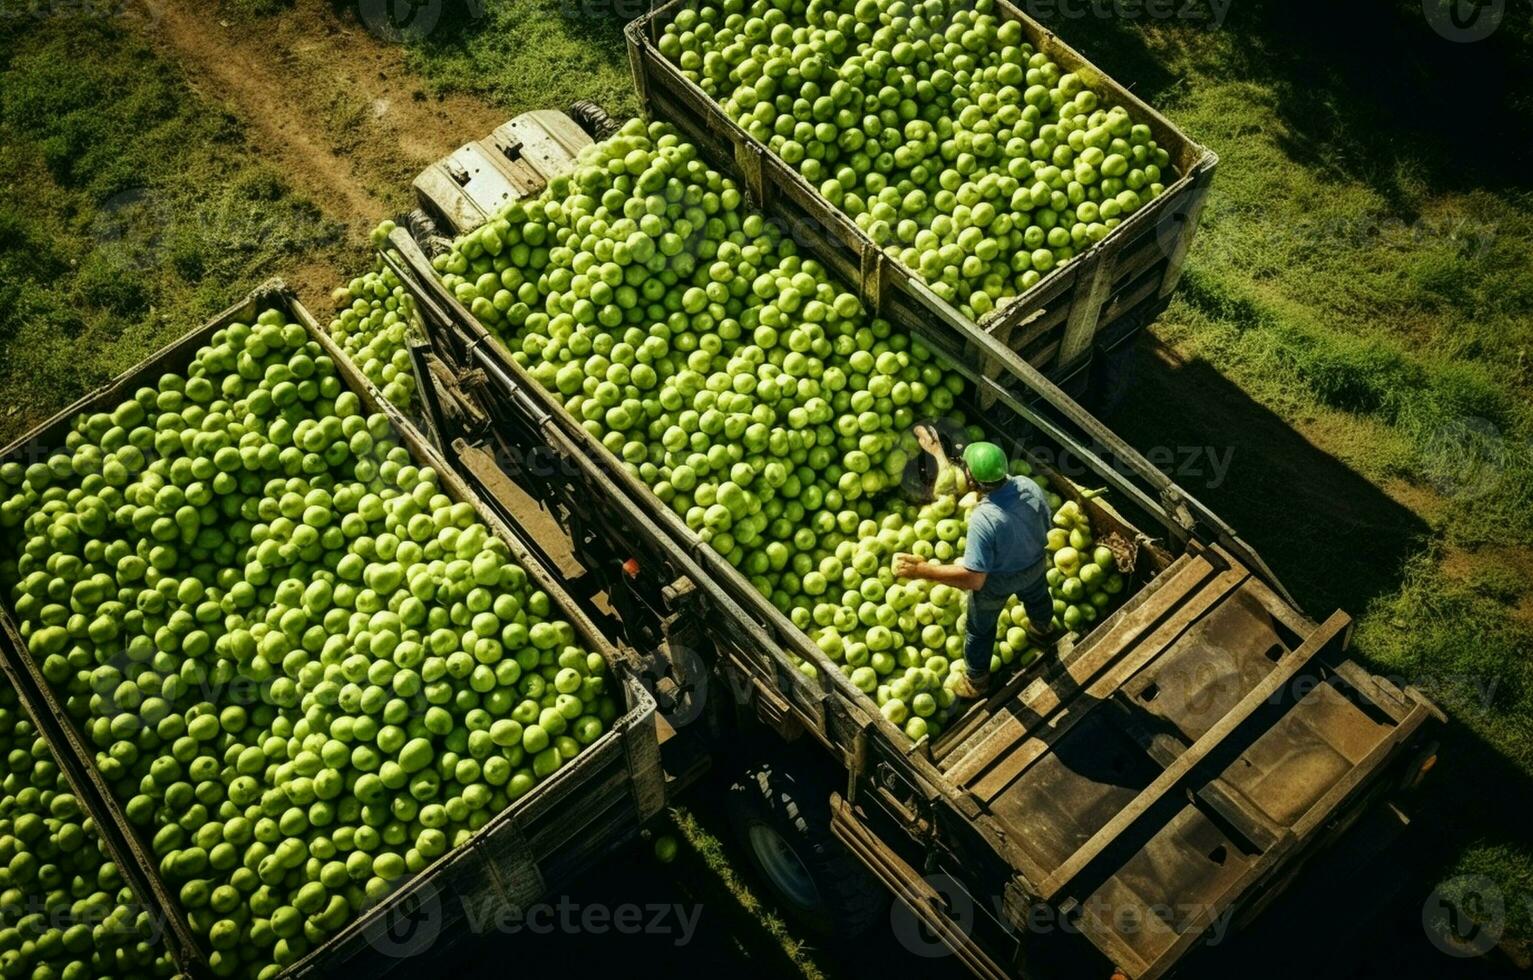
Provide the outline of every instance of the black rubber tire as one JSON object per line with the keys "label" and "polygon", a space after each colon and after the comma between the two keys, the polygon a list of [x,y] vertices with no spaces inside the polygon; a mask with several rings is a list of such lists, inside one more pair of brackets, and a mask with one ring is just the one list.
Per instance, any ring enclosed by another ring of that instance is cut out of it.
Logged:
{"label": "black rubber tire", "polygon": [[569,107],[568,113],[593,140],[601,141],[613,134],[620,127],[603,106],[591,100],[578,100]]}
{"label": "black rubber tire", "polygon": [[[730,788],[725,802],[734,834],[784,909],[807,929],[819,935],[843,940],[858,937],[886,918],[890,893],[834,836],[830,828],[829,787],[810,774],[808,766],[794,766],[791,773],[782,762],[753,763]],[[752,829],[759,826],[771,829],[790,847],[813,882],[820,898],[819,905],[806,906],[778,888],[752,842]]]}

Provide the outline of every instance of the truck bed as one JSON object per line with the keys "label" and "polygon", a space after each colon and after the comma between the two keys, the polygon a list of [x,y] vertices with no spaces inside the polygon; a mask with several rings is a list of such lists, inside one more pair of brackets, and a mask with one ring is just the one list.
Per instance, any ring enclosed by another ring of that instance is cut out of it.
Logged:
{"label": "truck bed", "polygon": [[[331,975],[350,969],[372,977],[424,965],[413,958],[432,946],[397,948],[377,939],[424,908],[436,916],[442,944],[464,933],[468,911],[487,905],[495,910],[523,908],[592,867],[638,835],[642,825],[664,807],[665,785],[660,763],[656,703],[634,674],[631,653],[618,648],[566,593],[558,577],[532,554],[518,529],[500,520],[460,473],[461,460],[443,457],[360,375],[281,280],[273,280],[0,451],[0,460],[45,460],[79,414],[112,406],[167,371],[182,370],[214,333],[234,321],[249,322],[265,309],[279,309],[323,347],[367,411],[386,414],[414,458],[436,470],[445,495],[468,504],[574,629],[584,647],[603,656],[612,668],[623,710],[608,730],[565,766],[502,810],[464,845],[448,851],[405,882],[385,900],[357,913],[352,920],[278,975],[284,978]],[[28,650],[4,596],[0,596],[0,669],[12,681],[25,708],[35,718],[125,877],[167,927],[166,943],[181,969],[193,977],[210,976],[203,939],[189,928],[184,909],[161,874],[144,830],[130,823],[95,761],[97,751],[56,695]]]}
{"label": "truck bed", "polygon": [[976,709],[937,759],[942,772],[1005,830],[1033,899],[1059,907],[1108,958],[1137,980],[1159,977],[1221,915],[1256,889],[1284,858],[1316,836],[1434,712],[1415,692],[1392,690],[1340,656],[1351,622],[1339,612],[1319,626],[1304,619],[1229,555],[1215,548],[1185,553],[1162,575],[1161,584],[1107,629],[1099,630],[1050,669]]}
{"label": "truck bed", "polygon": [[[433,348],[459,375],[498,446],[512,458],[538,461],[513,473],[564,523],[587,568],[639,568],[621,587],[648,591],[657,619],[689,611],[715,649],[716,667],[785,736],[808,733],[850,772],[847,798],[834,803],[835,833],[977,973],[985,977],[1030,976],[1029,914],[1037,905],[1066,916],[1102,957],[1135,979],[1162,976],[1221,915],[1258,909],[1336,829],[1351,823],[1367,795],[1395,784],[1385,771],[1415,752],[1416,731],[1436,710],[1415,692],[1401,692],[1343,659],[1350,621],[1340,612],[1319,625],[1302,615],[1252,550],[1179,487],[1129,479],[1093,452],[1093,443],[1137,475],[1150,466],[1009,350],[994,351],[998,364],[972,357],[979,329],[941,318],[913,318],[907,329],[945,357],[970,383],[964,406],[1050,450],[1049,459],[1073,458],[1114,491],[1113,504],[1090,498],[1041,457],[1033,464],[1089,515],[1099,541],[1114,535],[1132,548],[1129,600],[1072,648],[1030,668],[932,742],[913,743],[889,724],[803,634],[688,528],[515,363],[504,345],[444,290],[416,241],[396,230],[383,259],[416,296]],[[981,907],[1004,891],[999,925],[1012,939],[999,945],[954,926],[963,917],[922,882],[935,867],[953,868]],[[790,652],[820,667],[820,680],[811,682],[789,662]]]}

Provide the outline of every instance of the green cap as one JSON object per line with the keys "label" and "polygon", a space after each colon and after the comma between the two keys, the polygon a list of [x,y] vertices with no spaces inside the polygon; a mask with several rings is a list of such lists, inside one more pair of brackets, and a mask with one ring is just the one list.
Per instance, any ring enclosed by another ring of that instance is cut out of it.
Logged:
{"label": "green cap", "polygon": [[996,444],[989,442],[975,442],[968,445],[963,451],[963,459],[972,478],[981,485],[991,485],[1002,482],[1008,476],[1008,462],[1005,452]]}

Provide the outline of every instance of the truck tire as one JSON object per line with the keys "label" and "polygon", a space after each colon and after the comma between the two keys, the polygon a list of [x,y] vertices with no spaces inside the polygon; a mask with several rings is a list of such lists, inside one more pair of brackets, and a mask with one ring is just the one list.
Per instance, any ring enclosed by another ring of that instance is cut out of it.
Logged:
{"label": "truck tire", "polygon": [[601,141],[613,134],[619,127],[617,123],[601,105],[591,100],[578,100],[569,107],[568,114],[593,140]]}
{"label": "truck tire", "polygon": [[886,916],[889,896],[882,884],[835,838],[830,828],[829,787],[807,774],[787,771],[780,763],[767,762],[751,765],[728,790],[727,807],[732,828],[759,873],[764,877],[781,903],[803,926],[823,936],[847,939],[860,936]]}

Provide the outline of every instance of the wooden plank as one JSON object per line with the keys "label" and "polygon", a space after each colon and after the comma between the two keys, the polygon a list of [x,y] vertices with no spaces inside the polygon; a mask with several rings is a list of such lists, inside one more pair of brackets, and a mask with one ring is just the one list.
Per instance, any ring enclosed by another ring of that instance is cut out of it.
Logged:
{"label": "wooden plank", "polygon": [[[1212,165],[1195,171],[1193,188],[1177,238],[1169,253],[1167,269],[1159,291],[1161,297],[1168,297],[1178,284],[1189,251],[1195,237],[1197,227],[1212,183],[1213,169]],[[1173,216],[1168,215],[1164,220],[1175,220]]]}
{"label": "wooden plank", "polygon": [[1217,747],[1268,698],[1275,693],[1332,640],[1349,628],[1350,618],[1338,611],[1306,639],[1302,645],[1284,657],[1272,671],[1228,715],[1212,728],[1134,800],[1098,832],[1040,885],[1040,896],[1046,899],[1052,898],[1111,843],[1141,817],[1200,762]]}
{"label": "wooden plank", "polygon": [[734,145],[734,159],[736,167],[742,176],[750,202],[754,207],[764,210],[767,204],[768,187],[764,179],[762,158],[765,148],[745,141],[737,141]]}
{"label": "wooden plank", "polygon": [[[970,345],[974,353],[980,360],[982,373],[987,377],[1004,383],[1005,375],[1004,365],[995,357]],[[990,333],[998,342],[1011,349],[1015,349],[1014,336],[1021,324],[1000,322],[990,328]],[[980,407],[987,411],[993,406],[999,396],[994,389],[986,388],[979,393]],[[1039,310],[1040,315],[1045,311]]]}
{"label": "wooden plank", "polygon": [[652,121],[649,111],[651,101],[644,53],[652,42],[646,31],[646,26],[652,26],[653,22],[634,21],[624,30],[628,37],[628,57],[631,74],[641,108]]}
{"label": "wooden plank", "polygon": [[[1209,611],[1237,588],[1249,575],[1245,569],[1238,567],[1221,574],[1186,604],[1175,607],[1173,615],[1141,646],[1137,646],[1081,692],[1072,692],[1066,701],[1050,687],[1046,694],[1040,692],[1042,703],[1034,710],[1042,714],[1050,714],[1059,707],[1085,700],[1089,707],[1064,716],[1063,723],[1051,725],[1043,734],[1029,736],[1022,746],[1005,755],[1000,763],[973,786],[972,791],[983,800],[993,800],[1045,753],[1091,710],[1090,706],[1105,699],[1172,645]],[[1052,703],[1053,707],[1046,711],[1042,708]]]}
{"label": "wooden plank", "polygon": [[[1157,579],[1146,585],[1135,598],[1112,616],[1116,621],[1073,648],[1059,666],[1035,679],[1032,684],[1049,683],[1066,674],[1078,685],[1083,685],[1125,649],[1135,643],[1165,616],[1167,607],[1187,594],[1213,572],[1213,567],[1201,555],[1183,555]],[[952,761],[944,767],[957,779],[957,769],[974,750],[971,734],[960,744],[952,746],[947,755]],[[1012,724],[1010,716],[996,714],[980,730],[986,740],[990,738],[989,730]],[[1019,737],[1025,732],[1013,728],[1011,738]],[[971,770],[966,777],[971,779],[974,774]],[[961,785],[967,778],[957,780]]]}
{"label": "wooden plank", "polygon": [[[1310,837],[1323,828],[1343,802],[1370,776],[1381,767],[1401,742],[1415,730],[1416,725],[1402,726],[1380,741],[1372,750],[1307,811],[1306,815],[1276,843],[1265,849],[1259,860],[1240,878],[1233,882],[1215,901],[1208,904],[1193,921],[1197,928],[1189,928],[1180,935],[1175,943],[1161,954],[1144,975],[1145,980],[1152,980],[1168,971],[1202,935],[1218,915],[1268,873],[1297,846],[1309,843]],[[1418,725],[1430,715],[1429,707],[1417,705]]]}
{"label": "wooden plank", "polygon": [[1262,850],[1271,849],[1289,830],[1273,820],[1237,789],[1223,779],[1215,777],[1197,791],[1197,798],[1242,834],[1252,843]]}
{"label": "wooden plank", "polygon": [[1016,330],[1007,342],[1007,346],[1014,350],[1021,350],[1034,342],[1040,337],[1062,324],[1066,318],[1068,307],[1055,305],[1040,307],[1016,325]]}
{"label": "wooden plank", "polygon": [[874,316],[879,315],[883,301],[884,286],[886,279],[885,268],[893,263],[880,248],[870,242],[862,247],[858,282],[868,307]]}
{"label": "wooden plank", "polygon": [[[1219,778],[1214,778],[1197,791],[1198,799],[1253,844],[1265,850],[1286,833],[1289,828],[1279,827],[1265,812],[1256,807],[1241,791]],[[1152,730],[1145,722],[1145,712],[1131,702],[1126,693],[1119,690],[1107,701],[1119,714],[1119,724],[1162,768],[1169,767],[1190,746],[1180,733],[1167,730]]]}
{"label": "wooden plank", "polygon": [[1107,250],[1100,250],[1092,257],[1082,260],[1091,264],[1078,272],[1078,287],[1075,291],[1057,357],[1060,364],[1070,364],[1089,350],[1098,327],[1102,307],[1114,282],[1116,256]]}
{"label": "wooden plank", "polygon": [[1336,673],[1353,688],[1391,718],[1397,725],[1405,719],[1414,706],[1400,691],[1387,689],[1377,677],[1352,660],[1347,660],[1336,666]]}
{"label": "wooden plank", "polygon": [[1111,297],[1102,315],[1103,321],[1110,323],[1125,315],[1132,313],[1142,302],[1153,297],[1158,299],[1161,281],[1151,277]]}
{"label": "wooden plank", "polygon": [[1318,830],[1347,797],[1402,743],[1420,727],[1431,715],[1430,706],[1418,704],[1390,734],[1378,742],[1358,764],[1353,767],[1346,776],[1331,787],[1294,826],[1294,833],[1302,838]]}
{"label": "wooden plank", "polygon": [[[1137,608],[1116,627],[1103,635],[1092,637],[1087,643],[1075,649],[1076,657],[1056,674],[1036,679],[1033,683],[1052,690],[1052,682],[1066,679],[1078,687],[1083,687],[1112,661],[1141,640],[1144,635],[1167,614],[1168,609],[1181,600],[1214,572],[1213,566],[1202,556],[1187,556],[1180,560],[1180,565],[1165,573],[1168,580],[1157,592],[1153,600]],[[984,736],[982,741],[943,767],[958,786],[966,785],[999,750],[992,746],[1004,746],[1024,736],[1030,729],[1009,714],[997,714],[994,729]],[[1042,690],[1034,697],[1024,691],[1020,695],[1034,713],[1040,713]]]}
{"label": "wooden plank", "polygon": [[988,955],[960,924],[942,912],[942,897],[919,872],[880,840],[863,822],[848,803],[838,793],[831,796],[832,830],[837,839],[935,934],[946,944],[972,973],[983,980],[1012,980],[1012,973]]}
{"label": "wooden plank", "polygon": [[[1259,577],[1255,577],[1250,588],[1251,593],[1259,600],[1269,615],[1297,634],[1303,634],[1314,628],[1315,623],[1306,616]],[[1221,546],[1215,546],[1218,551],[1228,557],[1228,552]]]}
{"label": "wooden plank", "polygon": [[1144,273],[1157,264],[1166,260],[1168,256],[1156,235],[1147,234],[1140,239],[1132,250],[1126,250],[1120,255],[1115,276],[1115,288],[1120,289],[1134,282],[1140,274]]}
{"label": "wooden plank", "polygon": [[1054,338],[1045,343],[1041,342],[1023,354],[1024,359],[1033,364],[1048,364],[1053,362],[1060,346],[1060,338]]}

